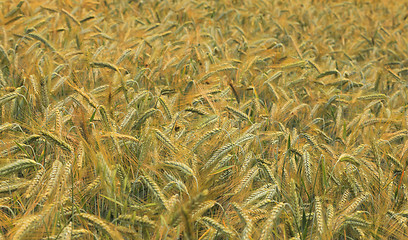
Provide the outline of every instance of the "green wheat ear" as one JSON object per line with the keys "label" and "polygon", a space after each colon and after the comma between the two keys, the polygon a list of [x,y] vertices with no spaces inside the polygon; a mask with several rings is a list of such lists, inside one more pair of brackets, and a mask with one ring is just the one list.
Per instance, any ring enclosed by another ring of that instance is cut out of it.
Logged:
{"label": "green wheat ear", "polygon": [[167,210],[167,203],[164,195],[159,187],[154,180],[149,177],[148,175],[144,175],[143,179],[145,183],[151,191],[152,191],[156,198],[165,210],[166,208]]}
{"label": "green wheat ear", "polygon": [[190,176],[194,176],[194,172],[190,167],[183,163],[174,161],[166,161],[162,163],[165,165],[164,166],[171,168],[173,168],[177,169]]}
{"label": "green wheat ear", "polygon": [[232,237],[234,234],[231,230],[225,227],[221,224],[219,223],[215,220],[209,217],[203,217],[198,220],[209,226],[214,228],[224,234],[228,237]]}
{"label": "green wheat ear", "polygon": [[239,119],[243,120],[250,121],[249,117],[247,116],[248,115],[238,110],[228,106],[224,108],[228,109],[226,110],[228,111],[239,118]]}
{"label": "green wheat ear", "polygon": [[0,167],[0,176],[5,176],[12,173],[17,172],[21,170],[35,166],[42,166],[35,161],[30,159],[18,159],[4,166]]}
{"label": "green wheat ear", "polygon": [[137,226],[139,225],[151,228],[157,227],[156,226],[155,222],[152,221],[146,216],[141,217],[139,216],[127,214],[128,215],[121,215],[114,221],[127,222],[128,222],[132,224],[133,225]]}
{"label": "green wheat ear", "polygon": [[154,131],[157,138],[164,146],[170,150],[175,153],[179,152],[178,151],[177,147],[175,146],[174,145],[167,136],[163,134],[160,130],[156,129]]}
{"label": "green wheat ear", "polygon": [[53,134],[44,130],[43,129],[40,133],[44,138],[50,142],[54,143],[62,149],[71,153],[73,150],[71,146],[66,142]]}

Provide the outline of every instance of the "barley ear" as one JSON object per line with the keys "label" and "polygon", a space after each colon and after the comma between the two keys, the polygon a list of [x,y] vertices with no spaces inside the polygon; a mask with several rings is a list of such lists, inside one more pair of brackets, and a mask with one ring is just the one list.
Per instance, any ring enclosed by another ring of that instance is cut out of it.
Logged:
{"label": "barley ear", "polygon": [[159,187],[154,180],[150,178],[146,173],[143,178],[143,179],[145,183],[148,187],[151,190],[158,201],[162,206],[163,208],[167,210],[168,209],[167,204],[167,202],[162,192]]}
{"label": "barley ear", "polygon": [[322,205],[321,200],[319,196],[318,195],[315,199],[315,205],[316,213],[317,225],[319,233],[322,234],[323,232],[324,223],[322,209]]}
{"label": "barley ear", "polygon": [[24,169],[36,166],[37,165],[41,166],[40,164],[33,160],[29,159],[18,159],[4,166],[0,167],[0,176],[5,176],[15,172],[17,172]]}
{"label": "barley ear", "polygon": [[272,227],[275,225],[276,221],[279,217],[286,204],[282,202],[280,202],[274,207],[270,213],[269,217],[266,221],[262,230],[260,239],[263,240],[270,239],[269,236],[270,232],[272,231]]}
{"label": "barley ear", "polygon": [[234,233],[232,231],[221,224],[219,223],[215,220],[209,217],[202,217],[201,219],[200,217],[200,222],[202,222],[211,227],[215,229],[221,233],[225,234],[225,236],[229,237],[233,237]]}
{"label": "barley ear", "polygon": [[99,227],[109,235],[112,239],[117,240],[122,240],[123,238],[119,232],[109,223],[102,219],[94,215],[85,213],[80,213],[79,216],[91,222]]}

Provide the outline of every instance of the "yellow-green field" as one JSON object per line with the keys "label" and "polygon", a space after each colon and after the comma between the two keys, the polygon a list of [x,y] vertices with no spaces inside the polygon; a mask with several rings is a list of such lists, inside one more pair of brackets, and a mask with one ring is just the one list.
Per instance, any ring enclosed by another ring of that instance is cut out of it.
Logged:
{"label": "yellow-green field", "polygon": [[255,0],[184,1],[114,0],[94,1],[82,0],[16,1],[2,0],[0,7],[0,239],[189,239],[408,239],[408,186],[406,170],[408,155],[408,4],[401,1],[369,2],[360,1],[338,2]]}

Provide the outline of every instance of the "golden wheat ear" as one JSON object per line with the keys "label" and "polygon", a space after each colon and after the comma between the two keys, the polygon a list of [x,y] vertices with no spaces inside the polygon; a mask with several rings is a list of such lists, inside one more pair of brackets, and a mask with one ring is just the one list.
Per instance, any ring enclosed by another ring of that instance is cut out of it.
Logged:
{"label": "golden wheat ear", "polygon": [[102,219],[94,215],[85,213],[80,213],[79,216],[84,219],[94,224],[100,228],[109,235],[111,239],[123,239],[122,235],[116,230],[116,228],[109,223]]}
{"label": "golden wheat ear", "polygon": [[285,208],[286,204],[281,202],[282,203],[279,203],[274,207],[270,213],[270,215],[266,222],[264,223],[264,227],[262,231],[260,239],[269,239],[269,235],[272,230],[272,228],[275,224],[275,222],[279,217],[283,209]]}

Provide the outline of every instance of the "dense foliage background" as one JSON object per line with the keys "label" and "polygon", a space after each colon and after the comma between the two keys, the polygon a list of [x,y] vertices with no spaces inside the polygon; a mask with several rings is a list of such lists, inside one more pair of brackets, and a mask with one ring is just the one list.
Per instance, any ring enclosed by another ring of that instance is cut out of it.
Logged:
{"label": "dense foliage background", "polygon": [[407,239],[408,195],[406,170],[408,149],[408,97],[407,92],[408,68],[408,4],[396,1],[307,2],[302,0],[282,1],[231,1],[227,0],[213,1],[94,1],[54,0],[50,1],[1,1],[0,7],[0,239],[293,239]]}

